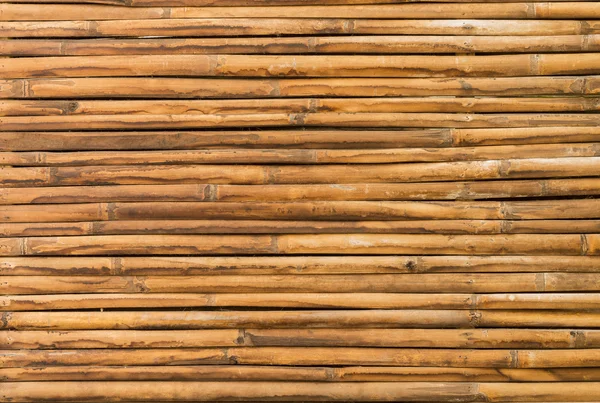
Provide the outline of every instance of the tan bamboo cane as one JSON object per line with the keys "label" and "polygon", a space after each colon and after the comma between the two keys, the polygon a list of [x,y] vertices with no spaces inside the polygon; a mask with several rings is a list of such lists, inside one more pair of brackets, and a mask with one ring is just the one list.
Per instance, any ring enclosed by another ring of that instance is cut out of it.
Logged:
{"label": "tan bamboo cane", "polygon": [[265,78],[255,79],[233,78],[201,78],[189,77],[185,78],[161,77],[150,78],[138,77],[100,77],[4,79],[0,79],[0,98],[90,98],[97,97],[142,98],[252,98],[256,96],[263,98],[327,96],[379,97],[402,96],[469,96],[480,95],[513,96],[587,94],[592,95],[597,93],[600,86],[600,79],[596,76],[548,76],[508,77],[408,78]]}
{"label": "tan bamboo cane", "polygon": [[121,330],[53,331],[0,331],[0,349],[102,349],[135,348],[133,349],[220,347],[311,346],[395,347],[476,348],[480,349],[519,348],[530,348],[534,346],[539,349],[594,348],[599,345],[598,330],[581,330],[572,332],[568,330],[492,329],[471,329],[467,331],[462,329],[268,329],[221,329],[188,331],[174,330],[163,331]]}

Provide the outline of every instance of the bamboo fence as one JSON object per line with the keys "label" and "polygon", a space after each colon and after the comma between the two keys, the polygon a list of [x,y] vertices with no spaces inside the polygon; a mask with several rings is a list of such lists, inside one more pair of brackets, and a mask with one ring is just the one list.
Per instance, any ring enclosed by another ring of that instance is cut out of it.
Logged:
{"label": "bamboo fence", "polygon": [[1,0],[0,5],[0,402],[227,402],[231,401],[550,402],[600,402],[600,1],[445,0]]}

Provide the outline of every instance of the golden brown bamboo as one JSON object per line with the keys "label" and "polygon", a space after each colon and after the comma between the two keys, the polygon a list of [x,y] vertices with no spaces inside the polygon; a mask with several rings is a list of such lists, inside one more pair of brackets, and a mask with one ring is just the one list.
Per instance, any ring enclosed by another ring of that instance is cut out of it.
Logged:
{"label": "golden brown bamboo", "polygon": [[59,116],[13,116],[0,118],[1,129],[7,131],[64,130],[83,130],[88,129],[101,130],[164,129],[196,129],[233,128],[246,127],[250,128],[263,127],[267,128],[282,127],[392,128],[499,128],[542,127],[553,125],[583,127],[589,126],[596,127],[600,124],[600,114],[582,113],[489,113],[312,113],[208,114],[204,115],[186,114],[132,115],[81,115]]}
{"label": "golden brown bamboo", "polygon": [[598,219],[600,214],[599,205],[600,201],[595,199],[571,199],[565,200],[513,201],[504,202],[488,201],[458,201],[422,202],[404,201],[382,202],[358,201],[328,201],[272,203],[177,202],[95,203],[68,205],[64,204],[52,205],[13,205],[1,207],[2,215],[1,222],[43,222],[93,220],[108,221],[156,219],[175,220],[200,219],[238,219],[251,220],[260,218],[268,220],[359,220],[374,221],[460,219],[494,220],[501,219],[535,220],[546,219]]}
{"label": "golden brown bamboo", "polygon": [[346,293],[287,293],[245,294],[131,294],[89,294],[15,295],[0,297],[0,310],[9,311],[37,311],[61,309],[159,308],[222,307],[280,308],[365,309],[468,309],[472,308],[483,309],[555,309],[568,310],[597,309],[600,304],[596,293],[588,293],[496,294],[434,294]]}
{"label": "golden brown bamboo", "polygon": [[[99,4],[144,7],[151,6],[213,6],[217,5],[224,6],[248,6],[260,4],[277,5],[312,5],[335,4],[378,4],[412,2],[425,2],[422,0],[325,0],[319,1],[311,0],[223,0],[139,0],[79,0],[78,3],[83,4]],[[476,3],[495,2],[504,3],[520,2],[523,0],[436,0],[432,3],[439,3],[452,2],[459,3],[463,2],[468,3],[474,2]],[[36,4],[55,3],[71,3],[73,0],[10,0],[5,3],[32,3]],[[592,1],[590,0],[554,0],[567,2],[574,1]]]}
{"label": "golden brown bamboo", "polygon": [[431,367],[440,366],[456,367],[533,368],[576,367],[596,367],[600,361],[600,349],[585,349],[585,355],[581,350],[565,349],[543,350],[471,349],[441,349],[322,347],[232,347],[228,348],[160,349],[93,349],[71,350],[0,350],[0,363],[1,367],[45,366],[51,358],[53,366],[74,365],[193,365],[228,364],[255,365],[314,365],[321,366],[334,365],[399,366]]}
{"label": "golden brown bamboo", "polygon": [[393,221],[311,221],[237,220],[149,220],[104,222],[106,221],[66,222],[4,223],[0,229],[0,236],[8,237],[86,235],[181,234],[196,235],[205,234],[244,234],[359,233],[404,233],[425,234],[429,233],[446,234],[534,234],[555,233],[560,234],[575,233],[580,234],[600,232],[600,220],[567,220],[563,219],[526,221],[514,220],[421,220]]}
{"label": "golden brown bamboo", "polygon": [[414,56],[319,56],[315,55],[283,56],[261,55],[153,55],[113,56],[73,56],[37,58],[6,58],[0,66],[0,78],[56,77],[117,76],[226,76],[249,77],[274,77],[288,75],[295,75],[311,77],[401,77],[509,76],[530,76],[584,74],[599,74],[600,53],[560,53],[556,54],[525,54],[470,56]]}
{"label": "golden brown bamboo", "polygon": [[542,158],[591,157],[600,156],[600,143],[560,143],[558,144],[541,144],[467,147],[358,149],[320,149],[310,150],[288,149],[246,149],[242,152],[238,149],[141,151],[121,151],[117,153],[106,151],[50,152],[0,152],[0,164],[12,166],[57,166],[167,164],[171,165],[196,164],[240,163],[247,164],[286,164],[367,163],[424,162],[484,160]]}
{"label": "golden brown bamboo", "polygon": [[338,256],[315,256],[207,257],[83,257],[4,257],[0,263],[0,275],[68,275],[72,276],[87,275],[130,275],[134,276],[155,275],[222,275],[295,274],[359,274],[392,273],[448,273],[557,272],[583,272],[594,273],[600,271],[600,257],[596,256],[353,256],[351,260]]}
{"label": "golden brown bamboo", "polygon": [[110,330],[82,331],[0,331],[0,349],[100,349],[133,348],[138,349],[171,348],[226,347],[246,346],[251,347],[283,346],[380,347],[470,348],[485,349],[514,348],[542,348],[547,349],[582,348],[594,348],[599,346],[598,330],[582,330],[576,331],[562,330],[496,329],[471,329],[467,331],[462,329],[268,329],[224,329],[220,330],[150,331]]}
{"label": "golden brown bamboo", "polygon": [[0,290],[3,295],[34,294],[153,293],[342,293],[408,293],[431,292],[446,293],[543,292],[600,291],[600,280],[596,273],[501,273],[487,274],[463,273],[428,274],[377,274],[331,275],[243,276],[151,276],[147,277],[109,276],[4,276],[0,285]]}
{"label": "golden brown bamboo", "polygon": [[394,382],[339,383],[300,382],[141,382],[49,382],[41,384],[37,382],[7,382],[0,398],[14,402],[37,402],[45,399],[54,401],[64,399],[74,402],[84,400],[91,394],[110,402],[123,401],[128,398],[140,402],[177,401],[209,401],[233,399],[239,401],[281,401],[282,397],[295,401],[321,401],[325,398],[331,401],[420,401],[433,398],[438,402],[469,401],[512,402],[533,401],[541,396],[556,402],[572,399],[576,401],[591,401],[598,398],[599,384],[593,382],[521,383],[508,385],[504,382],[490,383]]}
{"label": "golden brown bamboo", "polygon": [[553,2],[523,3],[486,3],[430,4],[356,5],[243,7],[172,7],[124,8],[119,6],[97,5],[48,4],[41,7],[34,4],[1,4],[0,15],[3,21],[31,20],[40,21],[75,20],[155,19],[176,18],[287,18],[291,16],[307,18],[343,18],[408,19],[447,18],[522,19],[570,19],[594,19],[600,17],[600,9],[595,2],[577,2],[557,3]]}
{"label": "golden brown bamboo", "polygon": [[0,205],[15,204],[47,204],[105,202],[166,201],[219,201],[230,202],[253,201],[269,201],[286,202],[298,200],[331,200],[344,201],[377,200],[469,200],[497,198],[509,198],[567,196],[587,196],[600,194],[600,178],[571,178],[565,179],[509,180],[459,182],[429,182],[393,184],[347,184],[342,186],[330,184],[314,185],[263,185],[259,187],[251,185],[208,185],[202,184],[158,185],[86,186],[86,192],[82,193],[79,186],[4,188],[0,189]]}
{"label": "golden brown bamboo", "polygon": [[403,112],[418,113],[425,112],[434,113],[471,112],[475,113],[518,112],[588,112],[600,110],[600,102],[597,98],[579,97],[561,97],[535,98],[517,97],[487,98],[475,97],[458,98],[430,97],[421,98],[404,97],[400,98],[362,98],[340,99],[333,98],[224,100],[159,100],[155,101],[131,100],[70,101],[64,100],[0,100],[0,116],[105,115],[151,115],[158,114],[191,115],[216,114],[301,113],[333,112],[338,113],[396,113]]}
{"label": "golden brown bamboo", "polygon": [[33,368],[0,368],[0,377],[7,381],[124,381],[138,380],[171,381],[177,380],[194,381],[304,381],[334,382],[379,381],[420,381],[462,382],[475,381],[498,382],[518,381],[523,382],[596,381],[600,378],[599,371],[595,368],[512,369],[508,368],[492,369],[482,368],[414,367],[310,367],[209,365],[211,366],[194,365],[196,366],[137,366],[133,367],[113,366],[73,366]]}
{"label": "golden brown bamboo", "polygon": [[0,173],[0,183],[5,187],[60,186],[87,185],[169,184],[190,184],[194,183],[251,185],[298,184],[337,184],[419,182],[535,178],[595,176],[600,166],[600,157],[574,157],[572,158],[546,158],[448,162],[403,164],[335,165],[194,165],[133,165],[34,167],[4,167]]}
{"label": "golden brown bamboo", "polygon": [[453,95],[457,96],[492,95],[501,96],[532,95],[597,94],[600,88],[600,79],[596,76],[532,76],[528,77],[507,77],[411,78],[263,78],[259,79],[227,78],[167,78],[163,77],[147,78],[140,77],[66,78],[36,78],[0,80],[0,98],[82,98],[105,97],[132,98],[208,98],[299,97],[324,96],[382,97],[393,96],[432,96]]}
{"label": "golden brown bamboo", "polygon": [[[151,149],[167,150],[241,147],[246,148],[284,147],[293,149],[336,148],[352,149],[371,148],[418,147],[446,147],[452,145],[452,132],[447,129],[426,129],[424,130],[272,130],[238,131],[181,131],[117,132],[29,132],[25,133],[13,132],[0,132],[0,149],[7,151],[62,150],[140,150]],[[572,138],[574,142],[594,141],[600,130],[596,128],[572,128],[562,127],[563,138]],[[547,143],[560,142],[558,136],[551,138],[546,137]],[[548,128],[549,133],[555,131]]]}
{"label": "golden brown bamboo", "polygon": [[79,330],[126,329],[135,330],[249,328],[361,328],[479,328],[513,327],[518,328],[592,328],[599,327],[600,317],[599,311],[545,310],[369,310],[367,314],[360,310],[335,310],[267,311],[169,311],[69,312],[51,311],[27,312],[9,311],[1,313],[0,328],[19,330]]}
{"label": "golden brown bamboo", "polygon": [[[141,55],[162,54],[342,54],[347,53],[368,54],[495,53],[570,52],[600,51],[600,35],[594,35],[518,36],[367,36],[331,37],[247,38],[124,39],[84,40],[80,39],[0,40],[0,54],[8,56],[87,56],[135,54]],[[66,23],[40,23],[41,27],[32,30],[32,23],[0,23],[0,35],[30,37],[52,34],[74,36],[73,30],[61,29]],[[164,35],[183,36],[184,28],[191,23],[187,20],[169,20],[167,24],[153,24],[142,29],[139,22],[127,23],[128,31],[122,31],[121,35],[134,36],[137,29],[139,35]],[[257,25],[251,29],[239,27],[239,21],[232,22],[225,35],[231,35],[238,30],[245,35],[263,33],[266,28],[276,25],[288,34],[300,31],[308,24],[302,19],[297,25],[284,20],[268,20],[248,20]],[[211,31],[194,26],[188,29],[188,34],[207,35]],[[95,26],[95,35],[119,36],[118,32],[104,32],[102,27]],[[342,33],[343,28],[335,27],[326,32],[319,28],[319,34],[330,33]],[[117,25],[122,28],[123,22],[109,21],[97,25]],[[83,31],[77,37],[92,33]],[[315,34],[316,26],[313,31],[307,30],[309,34]],[[331,21],[319,20],[333,25]],[[302,26],[291,32],[298,24]],[[80,28],[87,25],[79,23]]]}

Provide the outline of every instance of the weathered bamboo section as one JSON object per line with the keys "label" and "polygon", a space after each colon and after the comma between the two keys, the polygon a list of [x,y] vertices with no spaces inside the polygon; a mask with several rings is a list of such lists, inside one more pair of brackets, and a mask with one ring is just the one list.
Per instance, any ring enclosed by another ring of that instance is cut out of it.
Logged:
{"label": "weathered bamboo section", "polygon": [[0,2],[0,402],[121,402],[276,401],[592,403],[600,401],[600,3],[595,1],[432,0],[7,0]]}

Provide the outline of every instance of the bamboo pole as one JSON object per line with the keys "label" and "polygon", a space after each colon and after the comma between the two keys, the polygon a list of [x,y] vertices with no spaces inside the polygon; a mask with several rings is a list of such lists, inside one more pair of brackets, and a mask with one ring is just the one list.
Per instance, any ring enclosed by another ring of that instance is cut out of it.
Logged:
{"label": "bamboo pole", "polygon": [[502,96],[561,95],[565,94],[590,95],[596,94],[600,86],[598,76],[545,76],[513,77],[405,78],[270,78],[251,79],[237,78],[200,78],[188,77],[184,78],[162,77],[101,77],[4,79],[0,81],[0,98],[83,98],[106,97],[129,98],[250,98],[258,95],[262,98],[327,96],[375,97],[406,96],[472,96],[476,95],[487,96],[493,95]]}
{"label": "bamboo pole", "polygon": [[29,257],[4,257],[0,265],[0,275],[43,276],[66,275],[72,276],[91,275],[129,275],[134,276],[157,275],[224,275],[295,274],[348,274],[403,273],[499,273],[524,272],[532,273],[549,272],[581,272],[594,273],[599,271],[600,257],[596,256],[353,256],[351,260],[338,256],[311,256],[209,257],[122,257],[118,256],[106,257]]}
{"label": "bamboo pole", "polygon": [[535,347],[539,349],[596,348],[600,342],[597,330],[582,330],[573,332],[568,330],[492,329],[471,329],[467,331],[462,329],[269,329],[221,329],[187,331],[172,330],[166,331],[120,330],[116,331],[104,330],[70,331],[0,331],[0,348],[5,349],[103,349],[135,348],[133,349],[220,347],[244,347],[303,346],[359,347],[464,348],[491,349],[510,348],[514,349]]}
{"label": "bamboo pole", "polygon": [[[279,38],[242,38],[128,39],[86,40],[80,39],[0,40],[0,54],[11,56],[74,56],[184,54],[342,54],[346,53],[369,54],[488,53],[513,53],[554,52],[558,50],[565,52],[587,52],[600,50],[600,35],[586,35],[526,36],[397,36],[301,37]],[[145,19],[145,26],[136,21],[127,22],[128,29],[120,31],[116,21],[108,21],[100,25],[115,25],[114,31],[103,32],[97,25],[94,32],[84,31],[80,35],[132,36],[136,32],[140,35],[160,35],[183,36],[187,25],[187,35],[207,35],[213,31],[209,28],[200,30],[201,22],[193,28],[188,20],[168,20],[166,24],[148,24]],[[251,20],[252,28],[240,25],[240,21],[232,20],[230,29],[219,34],[231,35],[237,31],[247,36],[251,32],[256,35],[267,33],[266,27],[282,29],[285,33],[305,32],[314,35],[317,31],[323,35],[323,29],[315,27],[313,32],[303,19],[292,25],[286,20]],[[0,23],[0,35],[29,38],[46,34],[75,36],[73,29],[60,29],[68,23],[40,23],[41,27],[32,30],[31,23]],[[349,33],[333,21],[329,34]],[[69,23],[75,27],[85,28],[92,25]]]}
{"label": "bamboo pole", "polygon": [[6,276],[0,285],[0,290],[4,295],[35,294],[152,293],[337,293],[408,293],[431,292],[447,293],[508,292],[543,292],[600,291],[600,281],[596,273],[512,273],[476,274],[472,273],[458,274],[428,274],[386,274],[322,275],[252,276],[248,279],[244,276],[196,276],[192,277],[162,276],[139,277],[117,276]]}
{"label": "bamboo pole", "polygon": [[600,9],[595,2],[561,2],[515,3],[484,3],[430,4],[411,4],[347,5],[313,6],[225,7],[147,7],[125,8],[120,6],[73,4],[48,4],[43,7],[33,4],[3,4],[0,8],[2,20],[7,21],[31,20],[38,21],[139,19],[216,18],[287,18],[291,16],[305,18],[332,18],[415,19],[439,18],[474,19],[596,19],[600,14]]}
{"label": "bamboo pole", "polygon": [[146,381],[234,381],[238,380],[253,381],[287,381],[350,382],[363,381],[404,382],[408,381],[427,382],[468,382],[473,381],[498,382],[521,381],[519,382],[597,381],[599,376],[596,368],[511,369],[424,367],[295,367],[273,366],[226,366],[212,365],[208,366],[196,365],[192,366],[140,366],[132,367],[110,366],[74,366],[31,368],[0,368],[0,376],[7,381],[129,381],[133,380]]}
{"label": "bamboo pole", "polygon": [[332,310],[270,311],[266,312],[254,311],[154,311],[84,312],[80,311],[68,312],[28,312],[2,312],[0,324],[2,329],[27,330],[116,330],[120,329],[141,330],[174,330],[236,328],[365,328],[487,328],[505,327],[526,328],[581,328],[588,329],[600,326],[600,316],[597,311],[524,310],[369,310],[367,315],[362,310]]}
{"label": "bamboo pole", "polygon": [[525,54],[470,56],[425,56],[421,55],[399,56],[319,56],[315,55],[283,56],[261,55],[186,55],[76,56],[37,58],[11,58],[4,60],[0,68],[0,78],[58,77],[115,76],[200,76],[273,77],[289,75],[312,77],[402,77],[511,76],[525,76],[595,74],[600,73],[598,66],[600,53],[561,53],[557,54]]}
{"label": "bamboo pole", "polygon": [[[598,309],[598,297],[593,293],[570,293],[562,294],[552,293],[518,294],[437,294],[433,296],[426,294],[405,294],[373,293],[370,289],[370,293],[295,293],[286,292],[258,294],[179,294],[175,293],[163,294],[89,294],[13,295],[0,298],[0,310],[9,311],[39,311],[59,309],[160,308],[171,308],[244,307],[255,308],[342,309],[518,309],[526,310],[553,309],[569,310]],[[570,287],[569,291],[582,291],[585,287]]]}

